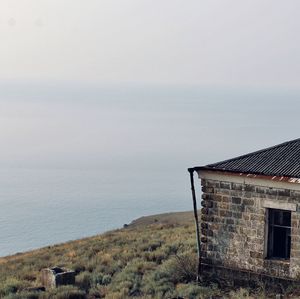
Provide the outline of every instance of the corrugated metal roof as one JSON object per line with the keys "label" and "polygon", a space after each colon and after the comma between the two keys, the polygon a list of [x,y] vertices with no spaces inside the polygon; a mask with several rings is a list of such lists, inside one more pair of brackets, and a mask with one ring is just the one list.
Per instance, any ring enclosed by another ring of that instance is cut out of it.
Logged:
{"label": "corrugated metal roof", "polygon": [[200,167],[195,167],[195,169],[205,169],[223,171],[244,173],[260,175],[275,176],[283,176],[287,177],[300,178],[300,138],[294,140],[244,155],[234,158]]}

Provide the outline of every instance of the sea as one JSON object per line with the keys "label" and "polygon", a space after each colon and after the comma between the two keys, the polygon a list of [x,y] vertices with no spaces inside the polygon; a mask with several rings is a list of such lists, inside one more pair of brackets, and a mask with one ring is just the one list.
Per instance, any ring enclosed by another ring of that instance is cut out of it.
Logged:
{"label": "sea", "polygon": [[145,171],[141,174],[122,169],[115,169],[115,171],[69,169],[7,169],[0,171],[0,196],[1,200],[0,217],[0,256],[5,256],[33,249],[102,233],[109,230],[120,228],[124,225],[141,216],[167,212],[188,210],[192,209],[189,188],[188,173],[182,168],[182,176],[173,176],[167,170],[153,171]]}
{"label": "sea", "polygon": [[[106,90],[99,89],[53,86],[43,88],[25,85],[18,88],[1,84],[0,92],[0,142],[0,257],[41,247],[95,235],[121,227],[142,216],[179,211],[193,210],[187,168],[219,161],[300,137],[298,133],[299,124],[300,94],[296,91],[216,89],[186,88],[153,88]],[[198,183],[197,194],[199,200],[202,193]]]}

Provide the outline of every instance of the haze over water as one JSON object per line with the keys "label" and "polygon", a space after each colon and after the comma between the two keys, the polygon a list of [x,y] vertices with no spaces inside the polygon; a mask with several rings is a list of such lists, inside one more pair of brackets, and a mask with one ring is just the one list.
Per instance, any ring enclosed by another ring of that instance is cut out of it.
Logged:
{"label": "haze over water", "polygon": [[36,1],[2,0],[0,7],[0,256],[95,234],[119,227],[140,216],[164,212],[188,210],[192,208],[188,172],[188,167],[219,161],[299,137],[300,85],[300,34],[299,1],[259,0],[220,0],[200,1],[166,0],[162,1],[140,0],[85,1],[81,0],[50,0]]}
{"label": "haze over water", "polygon": [[[85,89],[56,86],[55,92],[47,86],[42,89],[24,86],[12,96],[10,85],[2,87],[2,96],[9,100],[0,104],[8,117],[1,119],[3,132],[7,132],[7,142],[3,139],[0,179],[0,233],[1,237],[0,252],[1,256],[96,234],[119,227],[140,216],[166,212],[190,210],[192,207],[187,167],[207,164],[299,137],[297,133],[297,115],[300,108],[299,94],[293,93],[216,90],[172,87],[124,88],[106,89],[96,88]],[[17,130],[19,135],[14,138],[10,130]],[[48,95],[41,100],[43,93]]]}

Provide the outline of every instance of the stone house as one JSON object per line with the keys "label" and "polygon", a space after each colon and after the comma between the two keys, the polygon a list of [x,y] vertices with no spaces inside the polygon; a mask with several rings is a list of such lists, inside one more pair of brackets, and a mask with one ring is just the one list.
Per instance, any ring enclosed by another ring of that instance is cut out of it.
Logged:
{"label": "stone house", "polygon": [[282,281],[290,282],[300,280],[300,138],[265,149],[217,163],[192,168],[188,171],[196,172],[201,180],[202,190],[200,233],[201,272],[204,277],[233,278],[234,281],[257,281],[257,278],[275,282]]}

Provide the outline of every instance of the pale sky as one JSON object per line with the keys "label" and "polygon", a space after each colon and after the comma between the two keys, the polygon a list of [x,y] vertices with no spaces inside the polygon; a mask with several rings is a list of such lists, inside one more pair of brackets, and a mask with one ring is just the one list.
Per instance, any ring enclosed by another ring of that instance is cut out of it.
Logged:
{"label": "pale sky", "polygon": [[48,0],[2,0],[0,4],[0,79],[10,79],[47,81],[51,80],[89,82],[97,84],[172,84],[205,86],[254,87],[281,87],[298,89],[300,69],[300,20],[299,16],[300,4],[298,0],[281,1],[283,0],[211,0],[207,1],[195,0]]}
{"label": "pale sky", "polygon": [[271,0],[160,0],[0,0],[0,166],[26,167],[42,165],[96,167],[105,165],[126,163],[137,166],[147,162],[148,167],[170,165],[184,169],[196,164],[213,162],[298,137],[298,113],[300,106],[300,33],[300,2],[296,0],[283,1]]}

